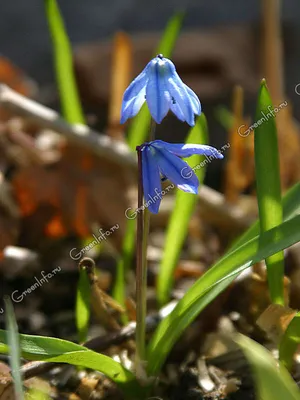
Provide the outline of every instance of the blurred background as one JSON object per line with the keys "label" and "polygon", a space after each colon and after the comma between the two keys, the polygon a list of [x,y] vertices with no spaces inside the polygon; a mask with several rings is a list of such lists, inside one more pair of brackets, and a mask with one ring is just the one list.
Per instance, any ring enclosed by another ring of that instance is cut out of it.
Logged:
{"label": "blurred background", "polygon": [[[230,105],[233,85],[240,84],[245,90],[245,113],[252,113],[259,82],[264,73],[260,58],[263,46],[262,27],[262,3],[258,0],[241,1],[237,0],[184,1],[164,0],[158,3],[144,0],[113,0],[109,1],[85,0],[59,1],[61,10],[71,42],[74,47],[76,71],[85,110],[96,117],[99,128],[105,127],[106,109],[109,98],[109,84],[113,36],[118,31],[129,33],[134,45],[133,75],[139,72],[150,58],[169,17],[176,11],[185,10],[186,12],[181,35],[175,49],[173,58],[182,77],[200,96],[212,133],[212,143],[217,146],[224,143],[224,131],[214,117],[214,108],[220,104]],[[17,66],[40,87],[39,98],[46,103],[57,108],[57,98],[55,89],[52,50],[43,4],[41,0],[32,0],[28,3],[21,0],[13,0],[2,4],[0,19],[0,53]],[[294,87],[300,80],[299,70],[300,48],[300,3],[296,0],[285,0],[282,4],[282,40],[284,56],[284,81],[286,96],[292,101],[295,117],[300,118],[300,98],[295,92]],[[163,129],[159,129],[158,135],[169,140],[183,138],[187,128],[170,117]]]}

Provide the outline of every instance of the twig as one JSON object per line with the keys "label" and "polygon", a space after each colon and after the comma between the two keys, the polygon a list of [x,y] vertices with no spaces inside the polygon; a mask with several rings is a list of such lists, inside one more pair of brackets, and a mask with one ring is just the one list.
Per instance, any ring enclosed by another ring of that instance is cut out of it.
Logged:
{"label": "twig", "polygon": [[39,126],[53,130],[65,136],[69,141],[77,144],[97,155],[108,160],[112,160],[120,165],[129,167],[136,168],[136,161],[135,156],[124,143],[112,140],[111,138],[97,133],[84,125],[77,124],[72,126],[64,120],[57,112],[23,96],[14,91],[5,85],[0,85],[0,106],[11,111],[15,114],[27,118]]}
{"label": "twig", "polygon": [[[131,322],[117,332],[113,332],[106,335],[94,338],[83,344],[84,347],[99,352],[106,350],[109,347],[113,345],[118,345],[134,337],[136,330],[136,322]],[[59,365],[63,365],[63,363],[59,363],[39,361],[33,361],[28,363],[27,363],[21,367],[21,373],[24,380],[26,380],[49,371],[54,367]],[[173,310],[177,303],[177,301],[173,301],[164,307],[156,314],[147,316],[146,321],[146,332],[149,333],[153,331],[157,326],[159,322],[163,319]]]}

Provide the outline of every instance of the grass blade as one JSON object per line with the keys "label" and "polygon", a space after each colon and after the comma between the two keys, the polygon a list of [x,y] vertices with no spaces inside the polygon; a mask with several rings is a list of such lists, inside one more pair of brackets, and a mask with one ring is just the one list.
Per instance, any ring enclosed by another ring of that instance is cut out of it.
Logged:
{"label": "grass blade", "polygon": [[[116,278],[112,293],[113,297],[117,302],[123,306],[125,306],[125,296],[126,298],[125,287],[126,271],[130,269],[130,264],[133,259],[133,255],[135,247],[135,219],[127,219],[126,231],[125,236],[123,240],[122,253],[117,263],[116,272]],[[126,322],[127,318],[126,315],[122,316],[123,322]]]}
{"label": "grass blade", "polygon": [[235,341],[241,347],[253,370],[256,389],[257,398],[264,400],[281,400],[285,399],[294,400],[300,400],[300,392],[295,382],[289,374],[285,367],[283,366],[278,367],[276,362],[269,351],[259,344],[243,335],[238,335]]}
{"label": "grass blade", "polygon": [[286,368],[290,370],[293,365],[293,357],[299,345],[300,341],[300,312],[298,312],[289,324],[286,331],[283,336],[280,343],[279,350],[279,358],[282,363]]}
{"label": "grass blade", "polygon": [[[159,270],[157,285],[157,294],[160,307],[168,301],[170,291],[173,285],[173,273],[179,258],[182,247],[188,231],[188,224],[197,204],[198,200],[197,196],[189,194],[177,189],[176,194],[175,204],[167,229],[165,246],[161,264]],[[201,114],[197,120],[196,124],[190,131],[186,143],[196,143],[207,144],[208,140],[207,124],[204,114]],[[205,172],[205,166],[199,168],[201,162],[205,160],[205,156],[196,155],[189,159],[189,164],[194,170],[199,180],[200,184],[203,183]]]}
{"label": "grass blade", "polygon": [[300,216],[297,216],[292,219],[254,238],[250,241],[225,256],[211,268],[199,279],[194,284],[180,301],[172,312],[160,323],[151,340],[148,347],[148,373],[150,376],[158,373],[166,357],[176,341],[187,327],[208,304],[218,295],[244,270],[254,264],[292,245],[300,240],[300,233],[299,228],[300,220]]}
{"label": "grass blade", "polygon": [[[255,169],[258,206],[259,210],[260,230],[264,232],[282,223],[283,217],[282,210],[279,159],[276,125],[272,102],[264,79],[259,92],[255,126],[254,137]],[[272,302],[279,304],[284,305],[283,285],[284,267],[284,256],[282,251],[266,259],[267,271],[270,294]]]}
{"label": "grass blade", "polygon": [[170,18],[164,32],[159,44],[156,50],[155,55],[159,54],[163,54],[163,55],[168,58],[172,56],[171,55],[175,46],[177,38],[181,29],[185,13],[183,12],[179,12],[174,15],[174,16]]}
{"label": "grass blade", "polygon": [[79,343],[85,342],[87,338],[89,320],[90,318],[90,314],[91,296],[90,285],[88,276],[87,271],[83,264],[79,271],[79,278],[77,290],[76,301],[76,323],[78,334],[79,339]]}
{"label": "grass blade", "polygon": [[64,23],[57,4],[56,0],[45,0],[45,9],[52,41],[54,54],[56,75],[57,82],[59,91],[62,110],[63,115],[70,124],[79,123],[85,124],[85,118],[82,109],[78,93],[73,67],[72,51],[68,36],[65,30]]}
{"label": "grass blade", "polygon": [[13,306],[10,299],[6,297],[5,301],[6,319],[6,324],[7,330],[6,335],[7,343],[9,347],[10,361],[11,371],[14,383],[15,399],[20,400],[24,399],[22,379],[20,371],[20,352],[19,337],[17,323],[15,317]]}
{"label": "grass blade", "polygon": [[[29,360],[35,360],[57,362],[61,362],[88,368],[99,371],[115,382],[121,389],[124,393],[134,398],[133,394],[140,394],[142,390],[136,380],[134,375],[120,364],[109,357],[95,352],[77,344],[65,340],[49,337],[20,334],[20,346],[23,357]],[[0,353],[7,353],[7,332],[0,329]]]}

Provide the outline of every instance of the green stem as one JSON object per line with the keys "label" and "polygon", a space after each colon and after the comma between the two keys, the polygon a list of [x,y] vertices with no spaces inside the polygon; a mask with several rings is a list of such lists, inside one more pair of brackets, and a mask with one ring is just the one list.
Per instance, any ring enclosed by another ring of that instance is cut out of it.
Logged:
{"label": "green stem", "polygon": [[[135,366],[137,375],[143,375],[145,360],[145,330],[146,308],[147,280],[146,250],[147,248],[147,234],[145,231],[145,226],[148,226],[147,218],[145,210],[138,213],[137,220],[137,255],[136,278],[136,353]],[[140,147],[137,147],[138,161],[138,171],[139,175],[138,182],[138,208],[142,211],[143,199],[143,190],[142,167],[142,156]]]}

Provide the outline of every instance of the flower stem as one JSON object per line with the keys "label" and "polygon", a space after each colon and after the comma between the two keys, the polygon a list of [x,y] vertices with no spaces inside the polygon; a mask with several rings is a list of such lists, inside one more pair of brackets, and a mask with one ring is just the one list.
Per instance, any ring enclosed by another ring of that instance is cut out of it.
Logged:
{"label": "flower stem", "polygon": [[[150,214],[148,208],[143,209],[143,203],[144,197],[143,188],[142,157],[141,148],[137,145],[138,165],[138,209],[143,210],[137,214],[137,255],[136,278],[136,346],[135,369],[137,378],[143,379],[147,378],[145,369],[146,363],[145,340],[145,323],[147,312],[147,249],[150,221]],[[154,140],[156,125],[156,123],[152,120],[149,137],[149,141]]]}
{"label": "flower stem", "polygon": [[149,141],[154,141],[155,139],[156,123],[152,118],[151,123],[149,135]]}
{"label": "flower stem", "polygon": [[[138,213],[137,220],[137,255],[136,278],[136,350],[135,367],[137,376],[144,376],[145,352],[145,329],[146,307],[147,283],[147,269],[146,260],[147,238],[147,234],[145,231],[145,225],[148,226],[147,218],[145,214],[147,214],[147,210]],[[139,174],[138,181],[138,208],[142,211],[143,199],[142,163],[142,156],[140,148],[137,146],[138,164],[138,170]]]}

